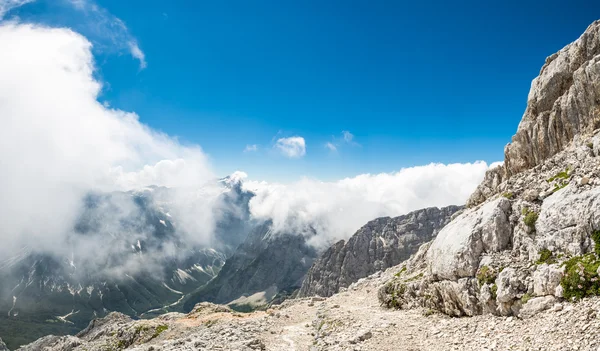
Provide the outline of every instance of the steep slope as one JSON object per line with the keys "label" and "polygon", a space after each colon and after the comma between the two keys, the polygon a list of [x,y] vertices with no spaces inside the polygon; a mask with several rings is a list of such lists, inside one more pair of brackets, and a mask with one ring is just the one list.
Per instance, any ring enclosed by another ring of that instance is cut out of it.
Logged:
{"label": "steep slope", "polygon": [[505,316],[515,315],[525,318],[551,308],[564,299],[574,301],[600,294],[600,137],[596,112],[600,104],[600,35],[600,22],[594,22],[579,39],[548,59],[539,77],[534,80],[526,113],[511,144],[507,148],[503,175],[501,169],[492,169],[471,199],[469,208],[441,230],[435,240],[405,265],[406,269],[378,291],[381,302],[389,307],[404,308],[423,306],[455,316],[470,316],[487,313]]}
{"label": "steep slope", "polygon": [[600,20],[590,25],[579,39],[547,58],[538,77],[533,80],[528,98],[528,105],[514,137],[505,150],[505,168],[509,176],[540,164],[549,157],[564,149],[577,134],[588,133],[600,127],[600,58]]}
{"label": "steep slope", "polygon": [[[317,255],[316,250],[307,244],[305,236],[296,234],[282,233],[274,233],[271,222],[265,222],[254,229],[226,262],[217,276],[188,299],[184,306],[184,310],[190,311],[196,303],[204,301],[219,303],[228,303],[237,299],[259,293],[265,296],[260,299],[262,303],[269,302],[275,295],[290,292],[299,288],[304,276]],[[245,302],[243,298],[237,302],[240,308],[244,308]],[[249,309],[253,306],[245,306]]]}
{"label": "steep slope", "polygon": [[438,231],[448,223],[453,215],[462,208],[455,206],[450,206],[441,209],[435,208],[429,208],[416,211],[395,218],[385,217],[371,221],[361,228],[346,242],[342,240],[335,244],[323,253],[313,265],[308,272],[300,290],[299,296],[330,296],[359,279],[396,265],[407,259],[419,249],[420,245],[431,240],[436,235]]}

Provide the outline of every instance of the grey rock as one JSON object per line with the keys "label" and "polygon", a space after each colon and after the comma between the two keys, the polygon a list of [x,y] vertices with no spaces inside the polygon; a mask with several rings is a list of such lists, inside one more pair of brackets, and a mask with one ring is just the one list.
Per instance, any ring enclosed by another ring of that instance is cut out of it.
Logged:
{"label": "grey rock", "polygon": [[9,351],[8,347],[6,345],[0,337],[0,351]]}
{"label": "grey rock", "polygon": [[468,210],[442,229],[433,242],[428,252],[427,257],[429,272],[436,280],[446,279],[451,280],[456,280],[463,277],[473,277],[478,269],[481,254],[485,252],[496,252],[506,249],[509,243],[512,229],[509,220],[511,208],[510,200],[501,198],[486,204],[479,208]]}
{"label": "grey rock", "polygon": [[539,76],[533,80],[529,94],[527,107],[516,134],[509,145],[505,148],[505,170],[509,176],[538,165],[563,149],[579,133],[591,132],[599,126],[600,116],[599,112],[600,82],[600,21],[596,21],[588,27],[579,39],[547,58]]}
{"label": "grey rock", "polygon": [[591,243],[588,235],[594,230],[600,228],[600,188],[597,187],[577,193],[573,186],[558,191],[543,202],[539,218],[536,223],[536,231],[539,236],[538,240],[542,247],[552,247],[559,251],[573,255],[581,255],[589,250]]}
{"label": "grey rock", "polygon": [[466,206],[470,208],[482,203],[493,195],[497,193],[499,186],[505,178],[503,166],[497,166],[497,167],[487,170],[484,177],[483,181],[479,185],[467,201]]}
{"label": "grey rock", "polygon": [[523,318],[529,318],[541,312],[549,309],[555,306],[556,300],[554,296],[549,295],[547,296],[531,298],[528,302],[524,304],[520,311],[520,316]]}
{"label": "grey rock", "polygon": [[533,274],[534,286],[534,294],[538,296],[551,295],[556,295],[556,289],[560,284],[561,279],[564,273],[564,267],[557,267],[556,265],[541,264],[537,268]]}
{"label": "grey rock", "polygon": [[393,218],[387,217],[379,218],[368,223],[359,230],[347,241],[340,241],[331,247],[316,260],[304,280],[298,296],[310,296],[315,295],[330,296],[360,279],[403,262],[416,252],[423,243],[430,241],[460,208],[456,205],[443,208],[428,208],[412,212],[406,215]]}

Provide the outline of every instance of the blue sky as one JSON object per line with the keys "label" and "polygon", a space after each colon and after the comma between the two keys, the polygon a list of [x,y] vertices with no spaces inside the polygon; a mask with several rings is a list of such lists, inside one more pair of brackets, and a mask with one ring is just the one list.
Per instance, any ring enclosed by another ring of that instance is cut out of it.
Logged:
{"label": "blue sky", "polygon": [[[283,181],[305,176],[329,180],[365,173],[393,172],[403,167],[439,162],[497,161],[503,159],[503,148],[516,129],[525,107],[530,84],[547,57],[578,37],[593,20],[600,18],[600,4],[592,1],[421,1],[142,1],[98,0],[99,5],[124,22],[144,53],[147,67],[141,70],[138,61],[123,53],[115,54],[109,45],[96,47],[98,74],[106,86],[101,99],[120,109],[137,112],[141,121],[186,143],[202,145],[220,175],[243,169],[254,179]],[[26,5],[14,11],[24,20],[32,19],[67,25],[88,34],[91,29],[66,10],[56,11],[49,2]],[[300,135],[306,140],[306,155],[289,160],[273,149],[276,139]],[[343,130],[354,134],[352,142],[344,142]],[[247,145],[257,145],[257,151],[243,152]],[[329,142],[336,145],[336,153],[324,146]]]}

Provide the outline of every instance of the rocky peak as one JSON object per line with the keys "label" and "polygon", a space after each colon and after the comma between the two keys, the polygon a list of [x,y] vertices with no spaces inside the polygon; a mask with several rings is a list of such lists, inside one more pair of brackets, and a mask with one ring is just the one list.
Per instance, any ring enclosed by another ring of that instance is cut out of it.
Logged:
{"label": "rocky peak", "polygon": [[425,242],[430,241],[461,207],[455,206],[450,206],[441,209],[435,208],[427,208],[394,218],[387,217],[379,218],[369,222],[360,229],[346,242],[342,240],[330,247],[312,266],[303,282],[299,296],[330,296],[360,279],[374,273],[396,265],[407,259],[418,250],[419,246]]}
{"label": "rocky peak", "polygon": [[533,81],[527,109],[512,143],[507,146],[504,168],[491,169],[468,202],[469,208],[443,228],[419,260],[379,290],[381,303],[394,308],[409,308],[421,306],[455,316],[470,316],[487,313],[528,318],[559,303],[600,295],[600,134],[598,130],[600,117],[600,21],[596,21],[577,41],[548,58],[538,78]]}
{"label": "rocky peak", "polygon": [[599,127],[600,117],[600,21],[596,21],[589,26],[579,39],[547,58],[538,77],[533,80],[528,98],[528,105],[511,143],[506,146],[504,167],[508,176],[512,175],[540,164],[546,159],[564,149],[573,139],[576,134],[588,133]]}

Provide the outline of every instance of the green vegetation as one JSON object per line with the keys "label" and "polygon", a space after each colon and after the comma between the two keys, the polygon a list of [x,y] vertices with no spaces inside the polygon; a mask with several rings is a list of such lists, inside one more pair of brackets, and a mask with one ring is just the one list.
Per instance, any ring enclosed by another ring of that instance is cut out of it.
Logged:
{"label": "green vegetation", "polygon": [[502,194],[502,196],[508,199],[509,199],[509,200],[514,198],[514,194],[511,192],[506,192]]}
{"label": "green vegetation", "polygon": [[496,284],[494,283],[490,288],[490,290],[492,297],[493,300],[496,300],[497,296],[497,292],[498,288]]}
{"label": "green vegetation", "polygon": [[398,297],[403,296],[406,291],[406,286],[405,284],[401,284],[397,285],[392,282],[393,283],[388,283],[384,288],[385,293],[387,293],[391,295],[391,297],[390,301],[386,303],[387,307],[389,308],[393,308],[400,309],[401,307],[401,303],[398,299]]}
{"label": "green vegetation", "polygon": [[549,264],[556,263],[556,260],[554,259],[553,254],[549,249],[543,248],[545,249],[541,249],[538,253],[539,254],[539,258],[536,262],[537,266],[538,265],[546,263]]}
{"label": "green vegetation", "polygon": [[162,333],[168,329],[168,326],[166,325],[159,325],[156,329],[154,333],[151,338],[152,339],[156,338],[157,337]]}
{"label": "green vegetation", "polygon": [[565,267],[565,274],[561,280],[561,285],[564,289],[563,293],[565,298],[569,300],[579,300],[587,296],[593,296],[600,295],[600,282],[597,272],[600,262],[595,254],[587,254],[582,256],[575,256],[564,263]]}
{"label": "green vegetation", "polygon": [[594,231],[591,236],[592,240],[593,240],[595,245],[594,249],[595,253],[599,258],[600,256],[600,231]]}
{"label": "green vegetation", "polygon": [[561,189],[562,189],[568,185],[570,183],[566,182],[561,182],[556,184],[553,190],[551,191],[554,193]]}
{"label": "green vegetation", "polygon": [[561,179],[565,179],[565,180],[569,178],[569,168],[567,167],[568,168],[564,171],[558,173],[554,176],[548,179],[547,182],[551,182],[555,180]]}
{"label": "green vegetation", "polygon": [[586,144],[588,148],[593,149],[593,143],[591,142],[589,142]]}
{"label": "green vegetation", "polygon": [[406,272],[407,268],[406,266],[403,266],[399,272],[398,272],[393,276],[398,277],[401,275],[405,272]]}
{"label": "green vegetation", "polygon": [[526,304],[532,297],[532,295],[528,293],[525,293],[521,298],[521,302],[524,304]]}
{"label": "green vegetation", "polygon": [[538,214],[534,211],[529,209],[530,208],[523,208],[522,214],[523,212],[524,217],[523,221],[525,225],[532,229],[535,229],[535,224],[538,218]]}
{"label": "green vegetation", "polygon": [[547,182],[552,182],[556,180],[557,181],[552,191],[553,193],[565,187],[569,184],[568,179],[570,178],[569,173],[569,168],[567,167],[568,168],[564,171],[558,173],[554,176],[548,179],[547,178]]}
{"label": "green vegetation", "polygon": [[421,279],[424,275],[423,273],[419,273],[418,275],[411,277],[405,280],[405,282],[410,282],[415,281]]}
{"label": "green vegetation", "polygon": [[565,273],[561,281],[561,285],[563,288],[563,297],[569,300],[576,301],[588,296],[596,296],[600,295],[600,277],[597,272],[600,266],[600,231],[595,231],[590,235],[594,243],[594,253],[586,254],[582,256],[575,256],[564,262],[565,269]]}
{"label": "green vegetation", "polygon": [[487,266],[482,266],[476,276],[477,280],[478,280],[479,286],[483,286],[485,284],[494,284],[494,283],[496,279],[497,275],[493,269]]}

